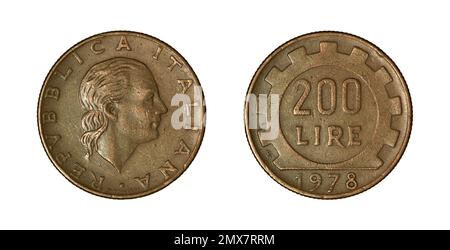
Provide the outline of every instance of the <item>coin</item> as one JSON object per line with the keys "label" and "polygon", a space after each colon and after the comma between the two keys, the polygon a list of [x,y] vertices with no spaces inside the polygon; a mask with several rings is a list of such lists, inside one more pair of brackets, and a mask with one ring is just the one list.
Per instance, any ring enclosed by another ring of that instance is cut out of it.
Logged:
{"label": "coin", "polygon": [[104,197],[119,199],[141,197],[155,192],[167,186],[179,177],[191,163],[199,149],[204,133],[204,124],[205,110],[203,95],[198,78],[186,60],[174,49],[160,40],[145,34],[128,31],[114,31],[95,35],[80,42],[64,53],[51,69],[46,78],[40,93],[38,104],[38,122],[40,138],[48,156],[57,169],[71,182],[85,191]]}
{"label": "coin", "polygon": [[343,198],[363,192],[380,182],[395,166],[404,152],[411,131],[412,121],[412,106],[406,82],[394,62],[380,49],[366,40],[350,34],[337,32],[316,32],[297,37],[283,44],[267,57],[255,74],[249,86],[245,108],[245,122],[247,139],[255,157],[264,170],[276,181],[290,190],[309,197],[325,199]]}

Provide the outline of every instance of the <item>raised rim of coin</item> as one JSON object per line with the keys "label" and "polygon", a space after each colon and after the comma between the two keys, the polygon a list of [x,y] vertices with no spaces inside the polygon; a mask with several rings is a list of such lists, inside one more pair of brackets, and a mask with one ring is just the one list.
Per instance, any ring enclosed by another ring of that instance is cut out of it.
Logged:
{"label": "raised rim of coin", "polygon": [[[203,105],[203,112],[204,122],[200,132],[196,145],[190,157],[186,162],[186,168],[182,170],[178,176],[176,176],[167,184],[151,190],[137,194],[123,195],[105,194],[81,185],[72,180],[58,165],[55,160],[49,152],[49,149],[44,141],[43,134],[42,125],[40,121],[41,113],[41,107],[43,90],[47,85],[49,78],[54,72],[56,70],[56,66],[75,50],[85,43],[103,36],[112,35],[133,35],[158,42],[163,45],[176,52],[186,66],[190,68],[195,79],[200,85],[200,82],[195,72],[181,53],[180,53],[170,45],[156,37],[140,32],[128,30],[114,30],[98,33],[90,36],[77,43],[64,52],[52,66],[50,70],[46,76],[39,93],[37,109],[37,122],[40,141],[45,150],[47,156],[55,168],[71,183],[80,189],[94,195],[105,198],[120,200],[139,198],[144,197],[157,192],[165,188],[177,180],[189,167],[198,153],[200,147],[203,141],[206,127],[206,105]],[[205,104],[205,99],[203,91],[201,91],[203,102]]]}
{"label": "raised rim of coin", "polygon": [[249,95],[253,89],[262,71],[271,60],[279,53],[294,43],[301,39],[317,36],[330,35],[334,35],[343,36],[347,38],[359,40],[365,43],[369,47],[376,51],[386,59],[386,62],[390,64],[395,70],[401,80],[402,87],[404,88],[406,96],[409,97],[406,104],[409,112],[407,122],[406,134],[399,151],[394,160],[386,170],[376,178],[368,184],[351,191],[344,194],[323,195],[315,194],[296,189],[271,172],[267,165],[260,156],[249,130],[248,124],[249,120],[248,113],[249,109],[247,99],[245,100],[244,113],[244,124],[247,141],[251,149],[253,155],[264,170],[273,180],[285,188],[295,193],[308,197],[323,200],[330,200],[350,197],[364,192],[381,182],[395,167],[403,155],[405,151],[411,135],[413,119],[413,110],[411,96],[405,79],[400,70],[391,58],[381,49],[368,40],[350,33],[338,31],[328,31],[319,31],[307,33],[293,38],[284,43],[278,47],[266,57],[260,65],[255,73],[252,77],[250,84],[245,95]]}

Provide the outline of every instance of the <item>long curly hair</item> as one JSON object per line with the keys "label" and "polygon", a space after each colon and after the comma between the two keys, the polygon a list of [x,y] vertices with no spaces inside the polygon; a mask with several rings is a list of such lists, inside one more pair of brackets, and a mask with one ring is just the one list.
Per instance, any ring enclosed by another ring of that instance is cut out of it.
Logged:
{"label": "long curly hair", "polygon": [[148,68],[142,63],[134,59],[118,57],[106,60],[94,65],[85,75],[81,83],[79,97],[81,104],[85,112],[81,120],[83,132],[80,141],[87,151],[86,158],[89,158],[92,154],[98,150],[98,140],[107,128],[109,121],[106,115],[106,109],[109,104],[119,102],[129,90],[130,86],[129,82],[131,73],[136,70],[144,70]]}

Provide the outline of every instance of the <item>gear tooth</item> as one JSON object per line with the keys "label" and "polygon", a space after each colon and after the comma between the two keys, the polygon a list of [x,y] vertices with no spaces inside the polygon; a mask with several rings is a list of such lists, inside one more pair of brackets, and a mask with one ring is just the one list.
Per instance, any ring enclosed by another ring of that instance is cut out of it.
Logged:
{"label": "gear tooth", "polygon": [[391,82],[392,80],[392,78],[389,73],[386,69],[385,67],[381,67],[380,69],[375,72],[375,78],[380,82],[384,84],[387,84]]}
{"label": "gear tooth", "polygon": [[402,113],[401,103],[401,99],[398,95],[397,97],[391,98],[390,101],[390,113],[393,115],[401,115]]}
{"label": "gear tooth", "polygon": [[275,66],[274,66],[265,77],[265,81],[269,83],[270,85],[274,85],[277,82],[283,78],[281,70]]}
{"label": "gear tooth", "polygon": [[[265,147],[271,144],[271,142],[267,140],[263,140],[262,139],[258,140],[262,143],[260,144]],[[262,129],[260,129],[256,132],[258,133],[258,138],[261,138],[261,133],[266,132],[268,132]]]}
{"label": "gear tooth", "polygon": [[397,93],[397,88],[395,84],[393,83],[395,82],[391,82],[385,85],[384,86],[385,89],[389,97],[393,98],[399,95]]}
{"label": "gear tooth", "polygon": [[371,160],[371,162],[367,163],[371,165],[369,166],[373,166],[372,168],[376,169],[382,166],[384,163],[383,159],[379,158],[381,157],[377,155],[376,157]]}
{"label": "gear tooth", "polygon": [[319,47],[320,45],[320,52],[323,53],[337,52],[337,43],[335,42],[320,42]]}
{"label": "gear tooth", "polygon": [[354,61],[360,62],[361,63],[365,63],[368,58],[368,53],[365,51],[357,47],[354,47],[351,52],[350,57],[352,57]]}
{"label": "gear tooth", "polygon": [[278,156],[274,158],[272,162],[278,169],[283,170],[285,170],[281,167],[282,165],[282,163],[280,163],[281,157],[280,159],[281,155],[278,155]]}
{"label": "gear tooth", "polygon": [[300,62],[307,56],[307,52],[305,47],[300,47],[288,53],[288,56],[290,60],[292,63],[299,62]]}
{"label": "gear tooth", "polygon": [[390,117],[392,118],[391,119],[390,124],[391,129],[399,131],[403,130],[402,129],[402,123],[404,118],[400,115],[394,115]]}
{"label": "gear tooth", "polygon": [[390,149],[388,145],[383,145],[380,149],[377,154],[377,159],[382,163],[377,167],[381,167],[387,159],[389,153],[391,149]]}
{"label": "gear tooth", "polygon": [[278,151],[273,144],[268,144],[263,148],[265,149],[267,153],[266,154],[269,159],[269,160],[273,161],[279,158],[280,156],[279,152]]}
{"label": "gear tooth", "polygon": [[396,130],[392,130],[392,129],[384,136],[385,144],[391,147],[391,148],[395,147],[399,136],[400,132]]}
{"label": "gear tooth", "polygon": [[377,157],[373,159],[372,165],[376,167],[374,168],[378,168],[381,167],[384,163],[384,161],[378,154]]}

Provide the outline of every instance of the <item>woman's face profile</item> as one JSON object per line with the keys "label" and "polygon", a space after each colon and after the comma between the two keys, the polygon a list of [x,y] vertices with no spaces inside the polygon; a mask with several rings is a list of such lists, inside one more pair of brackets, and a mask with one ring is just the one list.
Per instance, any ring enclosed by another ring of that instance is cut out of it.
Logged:
{"label": "woman's face profile", "polygon": [[168,112],[166,107],[160,98],[156,83],[151,74],[147,69],[133,71],[130,75],[129,80],[130,88],[128,92],[117,105],[117,126],[118,132],[128,137],[135,143],[142,143],[150,141],[158,137],[158,128],[162,114]]}

